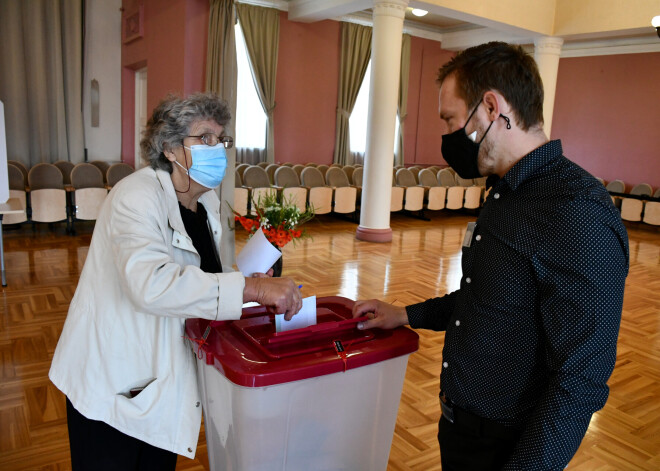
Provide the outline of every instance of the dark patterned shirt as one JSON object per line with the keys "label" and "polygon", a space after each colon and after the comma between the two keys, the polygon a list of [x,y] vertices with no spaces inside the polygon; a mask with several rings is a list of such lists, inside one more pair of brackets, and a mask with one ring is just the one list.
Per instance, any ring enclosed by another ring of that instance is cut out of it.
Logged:
{"label": "dark patterned shirt", "polygon": [[456,405],[477,415],[524,429],[521,438],[505,470],[528,470],[563,469],[576,451],[586,431],[593,413],[604,406],[609,392],[607,381],[614,367],[629,252],[627,234],[619,215],[603,185],[581,168],[563,156],[559,140],[545,144],[524,157],[502,178],[488,181],[493,186],[477,220],[474,233],[464,241],[460,289],[445,296],[406,307],[411,327],[446,331],[441,378],[441,389]]}

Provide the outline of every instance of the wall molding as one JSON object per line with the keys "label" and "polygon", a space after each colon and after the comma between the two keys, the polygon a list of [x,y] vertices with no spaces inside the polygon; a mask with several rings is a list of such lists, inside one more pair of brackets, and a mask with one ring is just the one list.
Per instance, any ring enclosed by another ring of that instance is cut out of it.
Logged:
{"label": "wall molding", "polygon": [[[421,38],[441,42],[443,49],[457,51],[489,41],[502,41],[522,45],[533,54],[534,48],[533,43],[538,37],[516,35],[512,33],[500,31],[490,28],[472,26],[447,30],[443,30],[408,20],[404,20],[403,32]],[[610,55],[660,52],[660,40],[655,33],[633,37],[578,41],[564,41],[561,51],[560,58],[566,58]],[[348,22],[373,27],[373,16],[365,11],[360,11],[331,20]],[[281,11],[288,11],[289,3],[283,0],[241,0],[240,2],[264,7],[275,8]]]}

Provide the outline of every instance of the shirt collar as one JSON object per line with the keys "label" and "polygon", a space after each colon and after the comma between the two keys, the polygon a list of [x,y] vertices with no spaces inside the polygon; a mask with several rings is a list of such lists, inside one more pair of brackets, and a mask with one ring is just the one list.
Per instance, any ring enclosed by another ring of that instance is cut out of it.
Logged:
{"label": "shirt collar", "polygon": [[563,155],[562,145],[560,140],[552,140],[534,150],[525,156],[519,161],[504,175],[503,179],[509,186],[514,191],[518,186],[542,167]]}

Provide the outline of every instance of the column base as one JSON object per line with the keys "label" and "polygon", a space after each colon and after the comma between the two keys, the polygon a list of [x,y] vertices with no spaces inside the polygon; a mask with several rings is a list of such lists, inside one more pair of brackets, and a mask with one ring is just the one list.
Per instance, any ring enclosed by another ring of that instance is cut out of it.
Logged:
{"label": "column base", "polygon": [[375,229],[358,226],[356,233],[356,239],[371,242],[383,243],[392,241],[392,232],[391,228],[381,229]]}

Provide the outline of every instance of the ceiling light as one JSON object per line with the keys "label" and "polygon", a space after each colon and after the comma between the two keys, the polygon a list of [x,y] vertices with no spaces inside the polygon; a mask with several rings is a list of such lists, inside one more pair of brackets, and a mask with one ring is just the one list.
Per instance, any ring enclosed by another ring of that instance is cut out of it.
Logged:
{"label": "ceiling light", "polygon": [[416,9],[412,9],[412,14],[418,17],[422,17],[428,14],[428,11],[420,9],[418,9],[414,8]]}
{"label": "ceiling light", "polygon": [[660,15],[654,17],[651,22],[653,27],[655,27],[658,35],[660,38]]}

